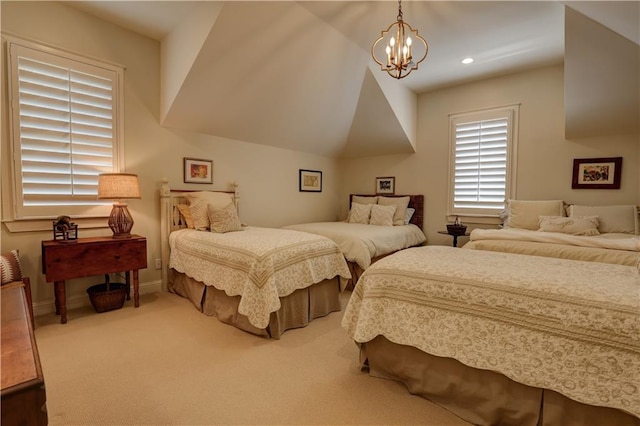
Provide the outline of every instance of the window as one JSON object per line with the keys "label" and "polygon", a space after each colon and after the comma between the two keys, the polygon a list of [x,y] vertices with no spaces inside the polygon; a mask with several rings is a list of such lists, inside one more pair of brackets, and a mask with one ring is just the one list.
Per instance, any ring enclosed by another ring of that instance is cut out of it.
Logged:
{"label": "window", "polygon": [[120,115],[122,96],[122,68],[28,42],[10,40],[7,44],[9,55],[9,79],[11,99],[11,126],[13,141],[14,213],[16,219],[52,217],[61,214],[83,217],[109,214],[108,203],[97,200],[97,178],[100,173],[120,170],[122,162],[122,128]]}
{"label": "window", "polygon": [[505,208],[505,200],[512,197],[512,191],[515,187],[515,157],[517,142],[517,123],[519,107],[516,105],[468,113],[450,115],[450,164],[449,215],[496,216]]}

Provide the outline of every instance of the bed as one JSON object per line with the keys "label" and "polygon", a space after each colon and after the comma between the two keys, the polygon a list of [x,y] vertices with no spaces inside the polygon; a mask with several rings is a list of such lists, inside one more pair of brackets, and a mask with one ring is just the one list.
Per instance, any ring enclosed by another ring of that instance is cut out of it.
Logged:
{"label": "bed", "polygon": [[[283,228],[318,234],[332,239],[342,251],[348,264],[352,278],[349,284],[350,289],[354,286],[360,276],[371,264],[384,257],[399,250],[424,244],[427,239],[422,231],[423,225],[424,195],[399,195],[383,196],[359,194],[351,194],[349,202],[350,209],[348,218],[344,221],[307,223],[284,226]],[[380,215],[376,216],[377,210],[381,211]]]}
{"label": "bed", "polygon": [[560,200],[542,201],[522,201],[510,200],[509,205],[510,213],[503,229],[475,229],[471,232],[469,242],[462,248],[495,251],[600,262],[636,266],[640,257],[640,243],[637,207],[632,205],[592,206],[573,205],[567,206]]}
{"label": "bed", "polygon": [[220,321],[256,335],[278,339],[285,330],[307,326],[313,319],[341,310],[340,295],[350,277],[348,266],[337,246],[328,238],[298,231],[240,225],[237,213],[239,197],[236,191],[187,191],[171,190],[166,180],[162,184],[161,197],[162,217],[161,224],[163,276],[163,288],[190,300],[197,309],[207,315],[216,316]]}
{"label": "bed", "polygon": [[404,382],[411,393],[423,396],[445,407],[465,420],[477,425],[639,425],[640,419],[640,270],[632,266],[437,246],[406,249],[378,261],[363,273],[345,310],[342,325],[360,348],[360,364],[371,375]]}

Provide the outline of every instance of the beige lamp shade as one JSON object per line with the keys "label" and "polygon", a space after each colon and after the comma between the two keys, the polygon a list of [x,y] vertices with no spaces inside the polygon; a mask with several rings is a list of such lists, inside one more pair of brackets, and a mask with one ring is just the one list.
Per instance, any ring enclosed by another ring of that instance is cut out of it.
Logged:
{"label": "beige lamp shade", "polygon": [[98,175],[98,199],[137,199],[141,198],[140,193],[138,178],[136,174],[120,173],[106,173]]}
{"label": "beige lamp shade", "polygon": [[[131,199],[141,199],[137,175],[124,173],[106,173],[98,175],[98,199],[112,199],[116,200]],[[113,232],[113,238],[131,238],[130,232],[134,223],[133,219],[127,207],[127,204],[120,201],[114,202],[112,211],[108,222],[109,226]]]}

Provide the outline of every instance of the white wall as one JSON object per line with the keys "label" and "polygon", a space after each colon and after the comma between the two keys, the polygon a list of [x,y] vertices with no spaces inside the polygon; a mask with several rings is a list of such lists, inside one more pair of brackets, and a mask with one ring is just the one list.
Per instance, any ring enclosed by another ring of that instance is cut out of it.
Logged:
{"label": "white wall", "polygon": [[[592,138],[570,141],[564,140],[563,67],[559,65],[421,94],[418,100],[418,137],[416,154],[345,160],[341,162],[345,185],[342,189],[342,199],[350,192],[373,192],[375,176],[396,176],[396,194],[420,193],[425,195],[425,230],[429,244],[451,244],[450,237],[438,234],[437,230],[445,230],[448,186],[448,114],[513,104],[521,104],[520,110],[516,197],[520,199],[561,199],[571,203],[594,204],[640,204],[639,165],[638,157],[640,149],[637,135]],[[622,185],[621,190],[571,190],[573,158],[612,157],[623,156]]]}
{"label": "white wall", "polygon": [[[160,258],[159,223],[159,188],[162,177],[168,177],[172,186],[178,188],[227,190],[230,182],[237,181],[240,185],[240,217],[244,223],[260,226],[276,226],[297,222],[335,219],[338,211],[338,169],[333,159],[260,145],[167,129],[159,125],[160,103],[160,44],[62,4],[54,2],[1,2],[1,29],[11,34],[125,65],[125,145],[126,171],[139,174],[142,198],[128,203],[135,222],[133,232],[147,237],[148,268],[140,273],[142,290],[160,288],[160,271],[154,269],[154,259]],[[32,280],[36,313],[53,310],[53,284],[45,282],[41,270],[40,243],[52,238],[52,231],[42,231],[11,233],[3,222],[0,233],[0,252],[19,248],[25,272]],[[9,160],[8,104],[5,77],[3,81],[1,158],[3,221],[11,220],[11,186]],[[183,156],[214,160],[214,185],[183,184]],[[83,280],[72,280],[67,285],[68,307],[88,304],[85,288],[102,280],[99,276]],[[323,193],[298,192],[298,169],[319,170],[323,172]],[[79,236],[111,235],[104,218],[105,228],[87,229],[80,225]],[[57,210],[53,215],[65,213]]]}

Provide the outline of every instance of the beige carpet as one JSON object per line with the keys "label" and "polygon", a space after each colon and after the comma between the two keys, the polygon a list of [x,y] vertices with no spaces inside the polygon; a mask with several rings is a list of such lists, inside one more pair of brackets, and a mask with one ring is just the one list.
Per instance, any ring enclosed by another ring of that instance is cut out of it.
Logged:
{"label": "beige carpet", "polygon": [[265,339],[246,333],[200,313],[186,300],[170,293],[153,293],[141,297],[141,306],[135,310],[131,300],[120,310],[96,314],[91,307],[68,311],[68,324],[62,325],[54,314],[37,318],[36,336],[45,377],[49,420],[50,425],[128,425],[135,424],[166,425],[251,424],[386,424],[463,425],[467,423],[423,398],[410,395],[403,385],[393,381],[370,377],[359,370],[357,348],[340,325],[342,311],[313,321],[308,327],[285,332],[280,340]]}

